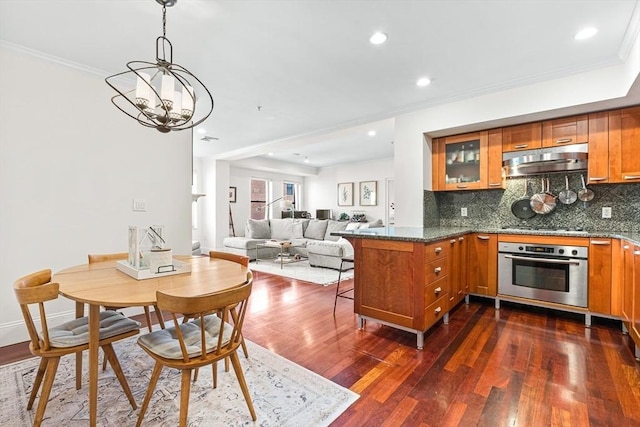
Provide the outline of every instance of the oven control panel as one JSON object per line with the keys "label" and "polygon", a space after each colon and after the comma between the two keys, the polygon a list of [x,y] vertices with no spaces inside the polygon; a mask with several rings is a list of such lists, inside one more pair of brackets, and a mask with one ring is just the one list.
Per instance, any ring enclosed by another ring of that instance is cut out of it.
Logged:
{"label": "oven control panel", "polygon": [[586,259],[588,254],[588,247],[584,246],[539,245],[520,243],[499,242],[499,252],[502,253],[539,255],[542,256],[554,256],[568,258],[579,258]]}

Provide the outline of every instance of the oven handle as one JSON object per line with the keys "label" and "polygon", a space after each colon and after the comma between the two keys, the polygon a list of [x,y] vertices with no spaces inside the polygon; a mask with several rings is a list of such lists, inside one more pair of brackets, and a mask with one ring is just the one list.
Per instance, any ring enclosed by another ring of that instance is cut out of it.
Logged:
{"label": "oven handle", "polygon": [[507,254],[503,256],[505,258],[519,260],[528,261],[535,260],[539,260],[542,262],[557,264],[573,265],[577,265],[581,264],[577,261],[569,260],[561,260],[544,258],[532,257],[520,257]]}

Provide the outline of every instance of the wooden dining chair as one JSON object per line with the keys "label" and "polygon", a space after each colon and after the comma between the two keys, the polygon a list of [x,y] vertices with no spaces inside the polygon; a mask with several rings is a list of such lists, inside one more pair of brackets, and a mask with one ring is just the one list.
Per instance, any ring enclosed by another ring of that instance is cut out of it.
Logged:
{"label": "wooden dining chair", "polygon": [[[14,291],[21,309],[30,338],[30,350],[32,354],[41,358],[39,366],[26,409],[30,411],[42,384],[42,390],[39,400],[33,426],[39,426],[43,419],[56,373],[61,357],[69,354],[80,353],[89,348],[88,317],[81,317],[54,327],[49,327],[45,309],[45,302],[57,299],[59,294],[59,283],[51,283],[51,269],[36,272],[18,279],[14,284]],[[102,311],[100,315],[100,345],[133,409],[137,408],[136,404],[112,345],[116,341],[137,335],[141,324],[114,311]],[[41,333],[39,332],[29,307],[37,305]]]}
{"label": "wooden dining chair", "polygon": [[[230,358],[241,389],[253,421],[257,419],[256,415],[237,352],[242,336],[242,327],[253,282],[252,274],[249,270],[246,282],[239,286],[224,291],[193,297],[177,297],[157,291],[157,304],[164,311],[170,313],[175,326],[153,332],[140,336],[137,343],[156,361],[147,391],[141,407],[136,425],[140,426],[155,390],[157,382],[164,367],[181,370],[181,388],[179,426],[186,426],[190,391],[191,373],[194,369],[208,365],[212,365],[225,358]],[[187,313],[193,320],[186,323],[178,323],[178,317]],[[217,379],[214,374],[214,389],[217,385]]]}

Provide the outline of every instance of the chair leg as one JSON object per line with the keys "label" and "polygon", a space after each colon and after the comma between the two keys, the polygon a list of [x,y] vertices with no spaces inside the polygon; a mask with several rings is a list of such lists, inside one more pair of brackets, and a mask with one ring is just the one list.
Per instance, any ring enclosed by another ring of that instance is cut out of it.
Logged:
{"label": "chair leg", "polygon": [[80,390],[81,389],[82,381],[82,352],[78,352],[75,354],[76,360],[76,390]]}
{"label": "chair leg", "polygon": [[154,310],[159,324],[161,328],[161,329],[165,329],[165,326],[163,316],[161,311],[156,304],[155,306],[154,304]]}
{"label": "chair leg", "polygon": [[152,323],[150,313],[149,306],[144,306],[144,311],[147,324],[147,325],[149,332],[152,332]]}
{"label": "chair leg", "polygon": [[245,357],[246,358],[248,359],[249,357],[247,348],[245,342],[244,338],[241,334],[241,344]]}
{"label": "chair leg", "polygon": [[232,364],[234,368],[235,373],[241,388],[246,402],[250,412],[253,421],[256,421],[257,417],[255,412],[251,398],[242,369],[237,353],[235,351],[230,355]]}
{"label": "chair leg", "polygon": [[41,358],[36,377],[35,379],[27,406],[27,410],[31,410],[36,397],[41,385],[48,363],[46,358]]}
{"label": "chair leg", "polygon": [[109,360],[109,364],[110,363],[119,382],[133,409],[137,409],[137,405],[130,389],[116,354],[113,348],[112,344],[106,344],[102,346],[105,357],[105,360]]}
{"label": "chair leg", "polygon": [[107,360],[106,354],[103,354],[103,364],[102,369],[103,371],[106,370],[107,366],[108,358]]}
{"label": "chair leg", "polygon": [[213,386],[213,389],[217,388],[217,361],[212,364]]}
{"label": "chair leg", "polygon": [[190,390],[191,369],[186,369],[182,371],[181,384],[180,416],[179,425],[181,427],[186,427],[187,423],[188,410]]}
{"label": "chair leg", "polygon": [[157,362],[156,362],[144,400],[137,419],[136,427],[139,427],[141,424],[149,404],[154,391],[161,372],[164,366]]}
{"label": "chair leg", "polygon": [[341,281],[341,275],[344,261],[341,261],[339,272],[338,281],[336,287],[336,291],[335,295],[333,312],[334,318],[335,316],[335,312],[337,304],[337,300],[339,293],[339,289]]}
{"label": "chair leg", "polygon": [[[195,383],[197,381],[199,370],[199,368],[195,368],[194,371],[193,382]],[[215,389],[215,386],[214,387]]]}
{"label": "chair leg", "polygon": [[59,356],[55,358],[48,358],[42,391],[39,401],[33,426],[36,427],[41,425],[45,412],[49,397],[55,377],[60,359]]}

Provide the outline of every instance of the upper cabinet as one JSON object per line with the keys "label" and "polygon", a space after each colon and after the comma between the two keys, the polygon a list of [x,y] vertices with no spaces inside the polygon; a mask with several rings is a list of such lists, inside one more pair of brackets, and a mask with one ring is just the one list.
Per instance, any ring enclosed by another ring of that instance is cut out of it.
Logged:
{"label": "upper cabinet", "polygon": [[589,124],[587,115],[576,116],[546,121],[542,122],[542,147],[553,147],[573,144],[586,143],[589,141]]}
{"label": "upper cabinet", "polygon": [[434,177],[437,181],[437,189],[442,190],[485,189],[487,184],[488,140],[488,133],[484,131],[436,139],[433,144],[437,146],[438,175]]}
{"label": "upper cabinet", "polygon": [[542,124],[538,122],[502,128],[502,148],[503,152],[537,149],[542,147]]}
{"label": "upper cabinet", "polygon": [[608,112],[593,113],[588,115],[589,150],[588,169],[588,177],[589,183],[609,183],[609,139]]}
{"label": "upper cabinet", "polygon": [[[609,173],[609,182],[628,183],[636,182],[640,184],[640,157],[637,150],[640,146],[640,106],[610,111],[608,124],[609,128],[609,162],[610,166]],[[588,159],[591,161],[591,154]]]}

